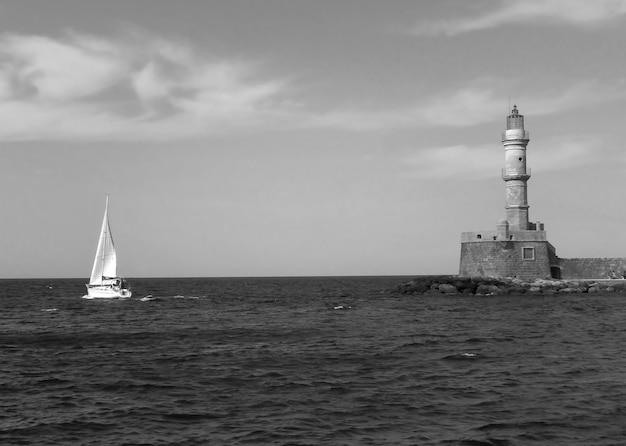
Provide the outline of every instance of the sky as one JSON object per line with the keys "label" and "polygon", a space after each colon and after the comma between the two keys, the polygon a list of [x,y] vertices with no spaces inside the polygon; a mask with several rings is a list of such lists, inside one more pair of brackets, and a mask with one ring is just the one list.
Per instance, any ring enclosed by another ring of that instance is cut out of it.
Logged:
{"label": "sky", "polygon": [[542,221],[559,257],[626,257],[625,205],[626,69],[622,43],[626,40],[626,0],[176,0],[0,0],[0,278],[87,278],[91,270],[107,193],[110,197],[109,217],[118,253],[118,272],[125,277],[193,277],[458,274],[461,232],[493,229],[504,216],[505,186],[500,175],[505,160],[500,136],[513,103],[517,106],[530,133],[527,157],[532,176],[527,186],[531,221]]}

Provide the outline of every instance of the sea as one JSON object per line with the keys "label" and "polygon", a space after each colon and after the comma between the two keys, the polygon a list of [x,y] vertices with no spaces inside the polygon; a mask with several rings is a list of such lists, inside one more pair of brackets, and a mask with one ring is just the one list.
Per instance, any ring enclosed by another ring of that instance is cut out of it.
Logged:
{"label": "sea", "polygon": [[476,296],[402,296],[393,291],[411,277],[377,277],[221,278],[129,278],[134,296],[124,300],[83,300],[86,279],[0,280],[0,445],[463,445],[560,445],[575,446],[626,445],[626,295],[618,293],[597,294]]}

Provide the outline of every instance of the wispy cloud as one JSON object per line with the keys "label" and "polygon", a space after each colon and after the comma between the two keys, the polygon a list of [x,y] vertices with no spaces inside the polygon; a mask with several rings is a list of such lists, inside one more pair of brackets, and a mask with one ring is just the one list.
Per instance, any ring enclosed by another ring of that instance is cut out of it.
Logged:
{"label": "wispy cloud", "polygon": [[414,34],[425,35],[434,35],[443,34],[451,36],[474,31],[489,29],[509,24],[525,23],[542,24],[565,24],[578,26],[591,27],[617,20],[626,14],[626,0],[526,0],[522,1],[514,0],[500,0],[498,6],[487,11],[483,15],[418,24],[413,30]]}
{"label": "wispy cloud", "polygon": [[[467,127],[492,122],[502,116],[508,91],[517,87],[508,80],[494,78],[469,81],[461,89],[434,91],[428,96],[421,95],[395,108],[343,108],[340,98],[326,110],[312,111],[303,98],[295,97],[295,87],[283,77],[266,77],[259,65],[241,60],[217,59],[201,53],[187,43],[153,37],[146,34],[136,34],[115,40],[72,32],[59,38],[6,34],[0,37],[0,140],[34,140],[41,139],[74,140],[114,139],[123,140],[169,140],[201,137],[206,135],[247,132],[262,129],[336,129],[361,132],[434,127]],[[626,98],[626,88],[618,81],[611,84],[584,80],[547,93],[535,89],[534,96],[523,98],[524,110],[531,110],[534,116],[568,111]]]}
{"label": "wispy cloud", "polygon": [[[497,177],[504,166],[504,150],[498,142],[494,140],[493,144],[473,146],[469,145],[437,146],[429,147],[421,150],[413,151],[401,158],[400,162],[407,166],[412,177],[423,179],[446,179],[461,178],[475,180]],[[605,150],[601,141],[588,135],[576,134],[554,136],[541,142],[542,150],[533,150],[532,141],[528,148],[529,154],[529,167],[536,172],[546,172],[560,170],[566,170],[599,162],[598,154]]]}
{"label": "wispy cloud", "polygon": [[313,126],[328,127],[337,127],[360,131],[369,130],[381,130],[404,127],[442,126],[447,127],[466,127],[490,121],[502,111],[502,99],[496,97],[493,89],[469,86],[459,90],[450,92],[443,92],[429,98],[421,98],[419,103],[395,109],[373,111],[369,110],[337,110],[310,116],[309,124]]}
{"label": "wispy cloud", "polygon": [[541,150],[532,150],[532,146],[529,146],[530,155],[529,159],[534,169],[539,172],[561,171],[602,162],[604,157],[609,155],[611,149],[610,145],[608,145],[597,136],[588,135],[581,133],[574,133],[565,135],[557,135],[547,138],[540,142]]}
{"label": "wispy cloud", "polygon": [[479,179],[491,177],[498,172],[502,162],[497,144],[492,145],[480,146],[457,145],[438,147],[431,147],[410,153],[400,161],[411,169],[410,175],[422,179],[445,179],[452,178]]}
{"label": "wispy cloud", "polygon": [[[500,118],[508,107],[506,103],[507,91],[517,88],[498,79],[491,79],[487,81],[481,80],[457,90],[437,92],[430,97],[422,98],[415,104],[400,108],[373,111],[369,110],[338,110],[308,116],[307,123],[311,126],[343,128],[358,131],[386,130],[407,127],[417,128],[432,127],[468,127],[488,123]],[[608,84],[592,81],[580,81],[546,93],[537,89],[532,96],[523,97],[524,110],[531,110],[534,116],[548,115],[567,112],[625,99],[626,93],[623,80]]]}
{"label": "wispy cloud", "polygon": [[173,138],[224,131],[228,126],[241,127],[251,126],[282,113],[290,107],[283,102],[288,83],[281,79],[261,80],[253,65],[242,61],[214,60],[198,55],[188,44],[141,36],[121,42],[77,33],[68,33],[60,38],[6,34],[0,37],[0,119],[4,123],[0,128],[0,137],[5,139],[74,138],[96,138],[105,136],[124,138]]}
{"label": "wispy cloud", "polygon": [[43,101],[61,101],[90,96],[112,85],[123,75],[127,68],[114,47],[106,42],[87,37],[83,40],[72,35],[70,44],[38,36],[22,37],[9,34],[0,40],[0,50],[5,60],[0,72],[5,86],[3,93],[3,100],[12,99],[37,98]]}

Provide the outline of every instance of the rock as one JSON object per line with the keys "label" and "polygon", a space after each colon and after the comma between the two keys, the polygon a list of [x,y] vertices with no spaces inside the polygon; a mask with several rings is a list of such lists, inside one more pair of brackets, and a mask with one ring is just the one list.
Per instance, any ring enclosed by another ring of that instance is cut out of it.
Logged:
{"label": "rock", "polygon": [[508,294],[525,294],[528,290],[528,288],[519,284],[515,283],[507,287],[507,290]]}
{"label": "rock", "polygon": [[626,282],[616,281],[610,284],[604,281],[594,282],[559,280],[538,279],[530,283],[515,278],[509,279],[499,279],[487,277],[432,276],[420,276],[396,288],[397,293],[402,294],[437,296],[454,294],[473,295],[519,295],[527,293],[537,295],[547,295],[579,293],[618,292],[626,292]]}
{"label": "rock", "polygon": [[397,288],[400,294],[420,294],[428,290],[430,288],[424,283],[413,280]]}
{"label": "rock", "polygon": [[501,290],[496,285],[490,284],[480,284],[477,288],[475,295],[476,294],[484,295],[495,294]]}
{"label": "rock", "polygon": [[560,293],[566,294],[573,293],[581,293],[585,292],[585,290],[581,288],[568,287],[566,288],[562,288],[557,291]]}
{"label": "rock", "polygon": [[467,294],[475,294],[478,284],[470,279],[466,278],[465,279],[455,280],[453,284],[460,293]]}
{"label": "rock", "polygon": [[611,284],[611,286],[618,292],[622,292],[626,291],[626,283],[622,281],[617,281]]}
{"label": "rock", "polygon": [[448,294],[456,294],[459,292],[458,291],[457,287],[451,284],[440,284],[439,286],[439,290],[441,293]]}

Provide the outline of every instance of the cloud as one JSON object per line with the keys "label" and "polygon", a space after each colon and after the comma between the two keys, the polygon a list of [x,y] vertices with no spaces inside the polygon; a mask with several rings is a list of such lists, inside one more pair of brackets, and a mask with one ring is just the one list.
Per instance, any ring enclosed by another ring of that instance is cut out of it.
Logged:
{"label": "cloud", "polygon": [[290,105],[283,100],[288,82],[279,79],[259,80],[255,65],[241,61],[213,60],[201,56],[185,43],[135,35],[133,39],[116,41],[78,33],[68,33],[61,38],[7,34],[0,36],[0,120],[4,123],[0,128],[0,138],[7,139],[121,138],[168,139],[223,132],[230,128],[250,128],[288,113]]}
{"label": "cloud", "polygon": [[491,121],[497,116],[502,115],[503,105],[502,98],[497,96],[494,88],[469,85],[456,91],[446,92],[440,92],[428,98],[420,98],[418,102],[394,109],[378,110],[350,110],[340,109],[308,116],[307,125],[314,127],[328,127],[341,128],[357,131],[372,131],[408,127],[413,127],[417,128],[431,126],[456,127],[467,127]]}
{"label": "cloud", "polygon": [[525,101],[534,109],[533,113],[540,115],[548,115],[558,113],[563,113],[575,110],[623,100],[626,98],[626,94],[624,80],[618,80],[614,82],[600,82],[592,80],[572,84],[560,91],[554,91],[550,94],[542,94],[537,91],[536,96],[530,97]]}
{"label": "cloud", "polygon": [[5,88],[2,93],[5,100],[13,95],[20,97],[30,96],[42,100],[70,100],[95,94],[119,80],[127,67],[121,62],[115,48],[103,41],[89,38],[83,40],[72,37],[70,42],[56,41],[47,37],[33,36],[22,37],[10,35],[0,39],[0,52],[5,59],[2,75],[5,85],[10,83],[14,88],[13,93]]}
{"label": "cloud", "polygon": [[405,156],[401,161],[410,168],[412,176],[422,179],[447,179],[451,178],[480,179],[492,177],[500,171],[504,158],[498,145],[477,146],[459,145],[426,148]]}
{"label": "cloud", "polygon": [[[335,129],[354,132],[363,132],[444,127],[470,127],[492,122],[502,116],[507,107],[504,98],[519,87],[507,79],[490,78],[471,81],[457,90],[434,91],[394,108],[366,109],[350,109],[337,106],[328,110],[313,111],[299,98],[293,96],[295,89],[285,78],[263,78],[259,65],[241,60],[217,59],[201,53],[185,42],[157,38],[140,33],[115,40],[72,32],[58,38],[4,34],[0,38],[0,140],[170,140],[265,130],[298,129]],[[523,112],[530,111],[537,116],[569,111],[626,98],[623,82],[605,83],[583,81],[546,93],[535,87],[533,96],[520,98]]]}
{"label": "cloud", "polygon": [[[420,99],[418,103],[400,108],[374,111],[366,110],[336,110],[309,116],[306,124],[313,127],[325,127],[342,128],[355,131],[378,131],[402,128],[449,127],[469,127],[489,123],[501,118],[509,109],[506,102],[507,92],[516,87],[497,79],[477,81],[457,90],[437,92],[430,97]],[[552,89],[549,93],[536,89],[533,95],[520,98],[523,102],[523,110],[531,110],[535,117],[567,112],[610,102],[626,99],[626,89],[621,81],[610,84],[591,81],[583,81],[567,86],[563,86],[561,90]]]}
{"label": "cloud", "polygon": [[529,23],[536,24],[564,24],[576,26],[592,27],[618,20],[622,16],[626,14],[626,0],[526,0],[522,1],[514,0],[501,0],[498,7],[480,16],[420,24],[413,29],[414,33],[420,35],[435,35],[444,34],[450,36],[481,30],[489,29],[509,24]]}
{"label": "cloud", "polygon": [[[604,154],[607,155],[610,150],[609,146],[597,136],[575,134],[557,135],[542,140],[540,144],[541,150],[531,151],[532,156],[529,160],[532,164],[533,168],[539,171],[544,172],[566,170],[583,166],[589,166],[593,164],[603,162],[603,157],[598,155]],[[530,144],[528,149],[531,150]]]}
{"label": "cloud", "polygon": [[[401,158],[400,162],[409,168],[411,177],[436,180],[460,178],[475,180],[497,177],[504,166],[504,148],[495,140],[493,144],[481,145],[474,145],[433,146],[417,151],[412,151]],[[534,150],[532,140],[528,147],[529,157],[529,168],[539,172],[566,170],[589,165],[599,162],[598,154],[605,150],[605,145],[598,139],[588,135],[578,134],[567,134],[554,136],[541,142],[542,150]]]}

